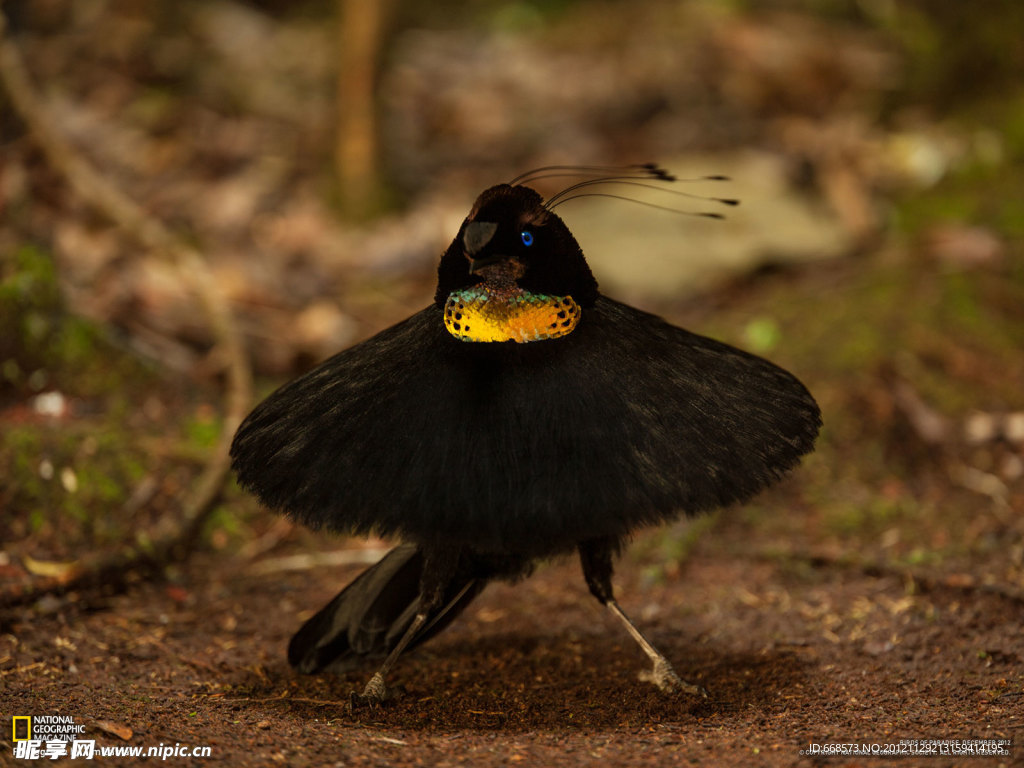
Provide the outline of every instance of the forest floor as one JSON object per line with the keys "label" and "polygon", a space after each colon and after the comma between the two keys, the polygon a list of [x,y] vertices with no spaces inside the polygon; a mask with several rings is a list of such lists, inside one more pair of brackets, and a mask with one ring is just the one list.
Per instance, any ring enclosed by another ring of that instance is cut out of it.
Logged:
{"label": "forest floor", "polygon": [[[50,615],[24,615],[0,641],[6,714],[73,716],[99,744],[210,746],[210,759],[170,758],[168,764],[287,765],[554,765],[751,765],[814,764],[800,755],[814,744],[900,745],[904,739],[1014,740],[1015,758],[915,757],[885,760],[885,765],[1008,765],[1019,760],[1024,714],[1024,667],[1020,664],[1022,597],[984,584],[982,573],[961,572],[919,582],[902,573],[807,557],[784,556],[752,537],[743,520],[724,513],[713,520],[676,571],[653,580],[642,559],[627,554],[616,581],[622,602],[686,679],[708,688],[707,700],[662,693],[636,677],[647,662],[618,625],[588,594],[575,562],[558,560],[518,585],[493,584],[453,627],[400,662],[392,681],[404,687],[404,695],[377,708],[351,710],[347,701],[373,671],[372,663],[346,676],[300,676],[288,667],[283,650],[292,631],[359,569],[327,568],[260,575],[244,563],[204,555],[173,584],[145,584],[84,613],[65,606]],[[834,765],[878,764],[878,758],[848,757],[828,761]],[[656,535],[646,535],[633,549],[656,553]],[[771,495],[783,515],[789,485]]]}

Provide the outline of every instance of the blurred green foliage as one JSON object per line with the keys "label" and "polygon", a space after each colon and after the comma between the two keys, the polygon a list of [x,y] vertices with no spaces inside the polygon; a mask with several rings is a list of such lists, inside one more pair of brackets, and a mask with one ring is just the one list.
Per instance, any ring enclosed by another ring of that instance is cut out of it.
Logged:
{"label": "blurred green foliage", "polygon": [[9,261],[0,262],[0,326],[5,330],[0,336],[0,395],[24,394],[53,388],[87,397],[102,395],[125,374],[143,375],[155,373],[155,369],[136,358],[116,353],[100,329],[93,323],[68,311],[63,299],[52,257],[37,247],[27,245],[18,249]]}
{"label": "blurred green foliage", "polygon": [[[1013,534],[1006,533],[1006,512],[997,500],[964,486],[957,476],[967,466],[998,473],[998,448],[982,446],[967,458],[958,453],[965,416],[977,411],[1000,413],[1020,407],[1024,365],[1024,269],[1019,254],[1003,265],[955,269],[907,250],[887,261],[877,258],[842,272],[842,279],[807,275],[796,284],[786,278],[766,279],[740,302],[717,313],[700,331],[742,346],[753,325],[772,325],[778,338],[771,358],[802,378],[821,403],[825,425],[815,453],[805,459],[792,486],[769,490],[739,510],[729,510],[719,517],[721,525],[742,525],[754,550],[784,558],[791,552],[837,551],[855,560],[924,567],[941,563],[946,569],[972,561],[993,569],[1011,567]],[[951,433],[942,445],[930,444],[917,435],[893,403],[894,377],[907,386],[950,425]],[[692,549],[691,533],[668,529],[665,537],[678,537],[685,553]],[[702,539],[701,546],[715,549],[714,535]],[[793,515],[794,495],[802,512]],[[661,545],[665,553],[673,549],[670,541]]]}
{"label": "blurred green foliage", "polygon": [[[36,556],[71,558],[92,547],[114,545],[130,535],[138,510],[125,510],[125,503],[146,474],[153,470],[154,459],[140,438],[139,420],[134,418],[147,394],[164,386],[159,368],[112,344],[94,323],[67,310],[51,255],[39,248],[25,245],[0,264],[0,367],[2,405],[9,405],[0,436],[0,509],[0,542],[36,541]],[[56,393],[60,406],[55,414],[38,410],[35,396],[40,392]]]}

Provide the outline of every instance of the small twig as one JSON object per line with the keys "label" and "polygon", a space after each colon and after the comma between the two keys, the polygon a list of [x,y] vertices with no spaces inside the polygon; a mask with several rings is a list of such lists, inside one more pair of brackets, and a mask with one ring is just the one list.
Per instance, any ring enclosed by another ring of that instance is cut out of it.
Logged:
{"label": "small twig", "polygon": [[263,575],[287,571],[307,570],[318,567],[369,564],[376,563],[389,549],[373,547],[360,549],[347,549],[337,551],[295,555],[265,560],[257,563],[250,567],[249,572],[255,575]]}
{"label": "small twig", "polygon": [[219,701],[237,703],[238,702],[257,703],[280,702],[287,702],[302,703],[323,706],[331,706],[348,707],[350,703],[349,701],[324,700],[300,697],[293,697],[283,695],[274,697],[219,697],[211,696],[206,698],[217,698]]}
{"label": "small twig", "polygon": [[63,175],[79,196],[145,246],[169,257],[192,282],[201,302],[216,343],[223,352],[227,371],[223,429],[217,444],[183,508],[181,521],[177,531],[157,542],[147,551],[139,547],[83,566],[72,579],[54,583],[41,583],[24,592],[0,596],[0,603],[23,602],[53,591],[64,591],[103,581],[101,577],[116,575],[115,583],[123,583],[126,571],[144,570],[186,557],[199,535],[219,495],[230,467],[229,450],[232,437],[244,416],[252,398],[251,372],[241,337],[226,301],[204,259],[196,249],[154,217],[104,177],[56,130],[37,96],[18,50],[7,34],[7,20],[0,6],[0,79],[14,108],[53,168]]}
{"label": "small twig", "polygon": [[941,445],[947,442],[952,431],[949,420],[926,403],[908,383],[898,379],[893,386],[893,394],[896,406],[906,417],[920,439],[930,445]]}
{"label": "small twig", "polygon": [[923,572],[919,570],[883,562],[854,557],[849,558],[839,557],[830,554],[795,551],[782,553],[758,552],[755,555],[768,560],[776,561],[782,559],[805,563],[813,568],[824,569],[832,568],[856,571],[871,578],[881,578],[890,577],[912,582],[921,592],[934,592],[944,590],[949,590],[972,594],[990,594],[1013,603],[1024,605],[1024,592],[1004,585],[960,581]]}
{"label": "small twig", "polygon": [[293,530],[295,523],[287,517],[277,517],[267,532],[255,539],[251,540],[241,547],[237,554],[241,561],[252,561],[262,555],[271,551],[281,543]]}

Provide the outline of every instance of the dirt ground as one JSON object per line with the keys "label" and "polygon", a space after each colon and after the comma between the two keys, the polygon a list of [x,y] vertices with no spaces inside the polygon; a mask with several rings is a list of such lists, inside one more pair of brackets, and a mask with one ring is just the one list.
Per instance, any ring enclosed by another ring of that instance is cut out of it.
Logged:
{"label": "dirt ground", "polygon": [[[708,700],[662,694],[636,677],[647,662],[622,630],[587,593],[576,562],[567,559],[544,565],[524,583],[491,585],[457,624],[401,662],[393,678],[405,694],[379,708],[350,710],[347,697],[372,673],[372,664],[347,676],[300,677],[288,667],[283,654],[289,634],[362,566],[259,573],[256,563],[204,556],[172,583],[147,584],[84,610],[72,598],[46,602],[12,617],[0,639],[0,664],[5,714],[71,714],[99,744],[211,746],[211,758],[190,762],[235,765],[541,765],[574,762],[580,765],[815,765],[800,752],[814,742],[898,743],[900,739],[1013,739],[1020,745],[1024,715],[1020,594],[976,583],[965,573],[925,581],[821,558],[780,557],[748,538],[742,517],[727,512],[715,519],[677,569],[644,562],[658,533],[641,535],[621,564],[617,581],[621,602],[687,679],[708,688]],[[1020,746],[1010,758],[832,758],[829,765],[1022,765]]]}

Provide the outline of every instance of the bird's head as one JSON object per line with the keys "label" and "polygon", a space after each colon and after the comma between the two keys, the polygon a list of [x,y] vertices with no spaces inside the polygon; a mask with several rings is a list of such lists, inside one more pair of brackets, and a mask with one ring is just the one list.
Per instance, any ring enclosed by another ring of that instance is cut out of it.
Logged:
{"label": "bird's head", "polygon": [[436,302],[443,306],[453,291],[479,285],[504,286],[511,280],[521,289],[535,294],[570,295],[582,308],[592,305],[597,296],[597,284],[575,239],[562,220],[544,206],[544,198],[527,186],[502,184],[487,189],[479,196],[452,243],[440,261]]}
{"label": "bird's head", "polygon": [[[548,332],[566,303],[584,309],[592,306],[598,295],[597,284],[575,239],[562,220],[545,207],[543,197],[527,186],[502,184],[486,189],[479,197],[440,262],[435,302],[449,313],[446,324],[454,336],[469,341],[530,341],[566,335],[576,324]],[[470,322],[470,334],[465,333],[465,323],[453,318],[461,302],[464,315],[469,302],[477,308],[476,332]]]}
{"label": "bird's head", "polygon": [[[568,201],[586,197],[603,197],[632,201],[655,208],[698,217],[723,218],[719,212],[690,212],[628,195],[604,191],[612,184],[630,191],[663,191],[686,198],[730,206],[738,204],[736,199],[702,196],[664,188],[679,179],[654,163],[621,167],[549,165],[529,171],[508,182],[488,188],[480,195],[440,262],[435,303],[444,310],[445,326],[453,336],[464,341],[507,341],[526,342],[557,338],[571,333],[598,298],[598,286],[574,236],[552,209]],[[571,176],[579,180],[546,199],[523,182]],[[726,181],[725,176],[706,176],[688,181]]]}

